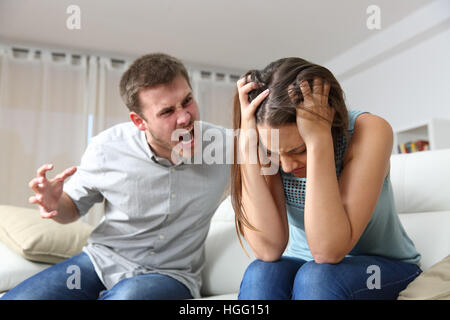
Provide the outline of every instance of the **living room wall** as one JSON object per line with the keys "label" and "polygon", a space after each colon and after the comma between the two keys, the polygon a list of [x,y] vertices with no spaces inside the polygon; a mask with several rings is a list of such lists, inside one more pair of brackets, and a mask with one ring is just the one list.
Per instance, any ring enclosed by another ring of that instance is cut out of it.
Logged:
{"label": "living room wall", "polygon": [[433,118],[450,118],[450,1],[434,1],[429,5],[386,29],[374,30],[374,35],[361,44],[352,48],[325,64],[336,76],[342,85],[345,92],[349,109],[355,109],[366,110],[382,117],[389,121],[394,131]]}

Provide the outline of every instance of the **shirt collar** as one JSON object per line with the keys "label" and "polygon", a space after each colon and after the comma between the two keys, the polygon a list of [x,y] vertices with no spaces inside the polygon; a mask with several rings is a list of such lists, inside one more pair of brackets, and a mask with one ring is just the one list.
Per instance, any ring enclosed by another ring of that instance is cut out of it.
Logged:
{"label": "shirt collar", "polygon": [[177,163],[174,165],[167,159],[156,155],[152,148],[147,141],[145,131],[141,131],[141,139],[143,144],[147,151],[149,158],[154,162],[160,165],[162,165],[166,167],[176,167],[181,165],[185,163],[184,162],[183,159],[179,159]]}

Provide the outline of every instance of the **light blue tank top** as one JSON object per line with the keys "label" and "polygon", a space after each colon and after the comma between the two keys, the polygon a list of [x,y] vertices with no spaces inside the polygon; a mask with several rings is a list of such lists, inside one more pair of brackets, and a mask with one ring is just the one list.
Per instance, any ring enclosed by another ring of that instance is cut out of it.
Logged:
{"label": "light blue tank top", "polygon": [[[417,251],[412,241],[406,233],[400,221],[396,210],[391,182],[390,171],[385,179],[377,205],[367,226],[356,245],[346,257],[361,255],[376,255],[403,261],[410,263],[419,264],[421,256]],[[304,225],[304,209],[306,186],[306,182],[307,178],[300,178],[296,177],[291,173],[286,173],[280,170],[283,182],[289,226],[290,236],[288,245],[284,255],[303,259],[307,261],[314,260],[307,243]],[[336,174],[339,180],[343,167],[343,160],[348,144],[343,134],[338,140],[335,153]],[[355,122],[358,115],[369,112],[350,110],[348,112],[348,134],[350,142],[352,136]]]}

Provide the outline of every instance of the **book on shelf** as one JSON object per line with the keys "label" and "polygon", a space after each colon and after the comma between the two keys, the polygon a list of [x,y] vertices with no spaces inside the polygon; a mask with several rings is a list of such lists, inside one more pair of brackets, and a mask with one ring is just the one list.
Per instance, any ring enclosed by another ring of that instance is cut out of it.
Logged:
{"label": "book on shelf", "polygon": [[423,140],[416,140],[418,141],[413,141],[404,143],[398,145],[398,152],[401,153],[409,153],[423,151],[429,150],[429,141]]}

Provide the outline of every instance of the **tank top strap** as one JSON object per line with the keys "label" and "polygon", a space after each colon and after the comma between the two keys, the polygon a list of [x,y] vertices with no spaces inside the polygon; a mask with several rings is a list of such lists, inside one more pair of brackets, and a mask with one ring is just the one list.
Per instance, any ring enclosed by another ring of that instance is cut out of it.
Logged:
{"label": "tank top strap", "polygon": [[348,141],[344,134],[337,140],[337,144],[335,147],[335,156],[336,172],[338,178],[343,170],[343,162],[346,151],[353,134],[354,128],[355,123],[358,116],[365,113],[370,113],[366,111],[354,110],[348,110],[348,125],[347,129]]}

